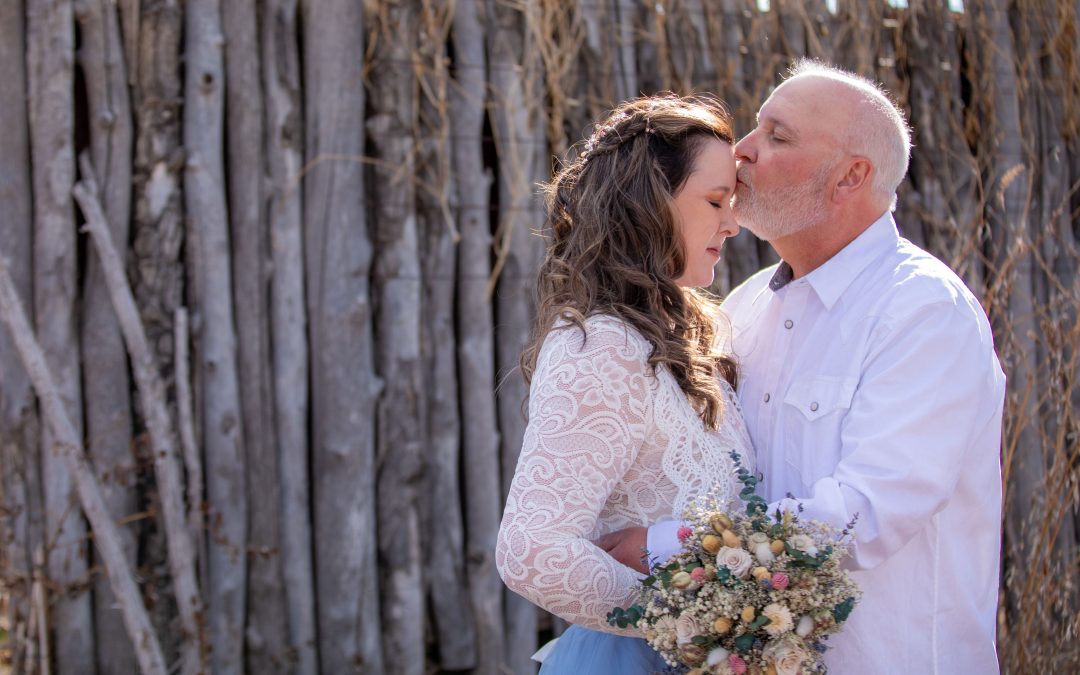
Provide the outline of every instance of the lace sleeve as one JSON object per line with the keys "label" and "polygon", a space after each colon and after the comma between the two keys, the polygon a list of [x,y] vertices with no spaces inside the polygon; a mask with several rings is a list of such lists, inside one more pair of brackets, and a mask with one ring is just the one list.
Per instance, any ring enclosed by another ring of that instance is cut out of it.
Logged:
{"label": "lace sleeve", "polygon": [[621,631],[606,624],[606,614],[614,608],[630,605],[637,599],[632,587],[640,575],[619,563],[589,541],[605,503],[636,458],[651,418],[652,374],[646,363],[648,344],[620,322],[606,318],[588,320],[585,335],[577,328],[558,329],[549,334],[539,356],[530,393],[529,420],[497,541],[496,564],[507,587],[569,622],[608,632],[633,634],[637,631]]}

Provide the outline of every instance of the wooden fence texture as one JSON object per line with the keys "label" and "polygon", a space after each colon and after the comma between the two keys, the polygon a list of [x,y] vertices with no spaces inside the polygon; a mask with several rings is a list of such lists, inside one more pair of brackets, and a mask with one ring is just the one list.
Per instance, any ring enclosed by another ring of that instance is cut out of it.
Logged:
{"label": "wooden fence texture", "polygon": [[[639,93],[711,91],[728,101],[742,134],[792,58],[808,54],[883,81],[910,114],[916,149],[896,215],[904,235],[948,261],[984,302],[1009,380],[1003,461],[1006,496],[999,646],[1005,672],[1075,672],[1080,666],[1080,426],[1080,32],[1077,0],[967,0],[959,13],[944,0],[772,0],[541,0],[3,0],[0,9],[0,301],[0,437],[0,671],[62,674],[155,672],[270,673],[531,673],[531,651],[563,625],[502,588],[492,561],[496,530],[524,430],[525,386],[515,364],[530,330],[535,274],[544,245],[536,187],[609,106]],[[745,231],[728,244],[715,289],[722,294],[775,256]]]}

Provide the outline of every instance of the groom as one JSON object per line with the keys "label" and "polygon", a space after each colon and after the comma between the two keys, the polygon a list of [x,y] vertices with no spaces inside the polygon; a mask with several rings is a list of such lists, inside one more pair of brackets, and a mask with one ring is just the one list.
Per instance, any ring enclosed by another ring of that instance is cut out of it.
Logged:
{"label": "groom", "polygon": [[[738,182],[733,204],[739,224],[773,245],[783,262],[751,277],[723,303],[732,327],[731,350],[741,364],[740,400],[764,479],[761,495],[775,508],[795,508],[790,493],[804,506],[803,516],[842,526],[858,514],[852,569],[864,596],[842,632],[831,640],[826,662],[833,673],[996,673],[995,631],[1000,537],[1001,486],[999,453],[1005,380],[994,352],[990,327],[979,302],[944,264],[900,237],[891,215],[896,189],[907,170],[911,139],[901,112],[874,84],[848,73],[811,62],[801,62],[760,108],[757,127],[737,144]],[[597,542],[626,564],[641,570],[640,549],[664,559],[678,550],[674,521],[645,529],[624,530]]]}

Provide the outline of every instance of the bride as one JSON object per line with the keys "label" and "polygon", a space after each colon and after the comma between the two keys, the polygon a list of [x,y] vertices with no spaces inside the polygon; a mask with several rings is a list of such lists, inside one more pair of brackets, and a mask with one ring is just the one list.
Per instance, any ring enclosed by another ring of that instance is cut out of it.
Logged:
{"label": "bride", "polygon": [[724,240],[739,231],[729,206],[736,179],[731,125],[724,107],[713,98],[666,95],[637,99],[620,105],[600,123],[579,157],[562,169],[548,187],[546,228],[552,238],[538,280],[539,302],[535,338],[522,355],[523,372],[530,383],[529,420],[498,537],[496,563],[506,586],[572,624],[543,663],[541,675],[655,672],[668,667],[634,629],[619,630],[606,624],[607,612],[634,603],[638,573],[620,563],[595,542],[609,532],[679,516],[690,500],[721,484],[733,499],[737,493],[730,451],[735,449],[752,464],[753,454],[733,389],[736,377],[735,363],[717,350],[717,304],[697,288],[710,285]]}

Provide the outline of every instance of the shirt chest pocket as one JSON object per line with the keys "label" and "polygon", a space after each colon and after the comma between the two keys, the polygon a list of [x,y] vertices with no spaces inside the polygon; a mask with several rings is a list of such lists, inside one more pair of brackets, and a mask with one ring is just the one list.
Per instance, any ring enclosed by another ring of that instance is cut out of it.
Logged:
{"label": "shirt chest pocket", "polygon": [[811,487],[815,481],[832,473],[840,458],[840,438],[841,424],[851,404],[857,385],[855,378],[827,376],[813,376],[794,379],[789,386],[783,401],[783,428],[786,461],[798,471],[806,488]]}

